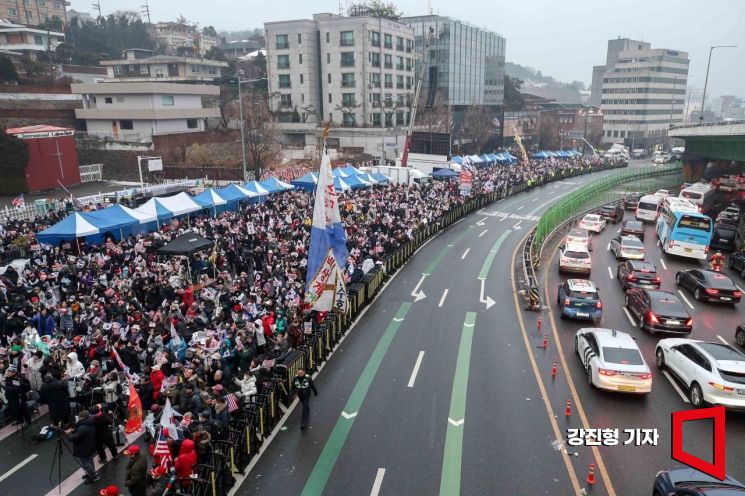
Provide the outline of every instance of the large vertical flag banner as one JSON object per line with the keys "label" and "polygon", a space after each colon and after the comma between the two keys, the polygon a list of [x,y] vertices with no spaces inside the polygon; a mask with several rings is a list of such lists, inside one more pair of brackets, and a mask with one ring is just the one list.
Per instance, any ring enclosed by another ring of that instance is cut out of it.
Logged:
{"label": "large vertical flag banner", "polygon": [[317,184],[311,230],[305,300],[311,310],[326,311],[333,309],[344,312],[348,309],[347,293],[344,281],[342,268],[346,265],[348,254],[345,231],[342,223],[331,170],[330,160],[324,146]]}
{"label": "large vertical flag banner", "polygon": [[125,433],[130,434],[140,429],[143,422],[143,414],[141,401],[131,379],[129,382],[129,402],[128,404],[129,416],[125,426]]}

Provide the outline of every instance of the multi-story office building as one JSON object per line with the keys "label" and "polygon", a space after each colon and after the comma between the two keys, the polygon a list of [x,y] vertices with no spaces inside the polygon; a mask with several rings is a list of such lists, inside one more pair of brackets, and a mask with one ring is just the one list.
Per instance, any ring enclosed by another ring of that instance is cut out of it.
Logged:
{"label": "multi-story office building", "polygon": [[496,33],[476,27],[452,18],[434,15],[401,18],[401,22],[414,27],[416,52],[423,53],[431,29],[432,34],[429,51],[429,67],[425,77],[422,98],[433,100],[438,89],[443,96],[445,105],[456,106],[467,106],[474,105],[495,106],[502,105],[504,96],[505,56],[506,43],[504,37]]}
{"label": "multi-story office building", "polygon": [[315,14],[312,20],[299,20],[265,23],[269,93],[279,95],[272,102],[280,117],[280,127],[291,145],[312,146],[316,145],[318,122],[333,122],[329,145],[379,155],[384,150],[402,146],[405,133],[402,127],[408,124],[415,85],[414,58],[414,29],[397,21],[364,16],[348,17],[331,14]]}
{"label": "multi-story office building", "polygon": [[[650,43],[622,38],[608,41],[608,54],[601,87],[601,108],[604,115],[603,143],[621,143],[634,148],[650,148],[668,141],[667,132],[671,125],[682,122],[685,100],[689,61],[687,52],[667,49],[652,49]],[[597,67],[593,71],[594,80],[599,72]]]}
{"label": "multi-story office building", "polygon": [[0,0],[0,18],[5,18],[12,22],[34,26],[58,18],[67,24],[67,18],[66,7],[71,4],[65,0]]}

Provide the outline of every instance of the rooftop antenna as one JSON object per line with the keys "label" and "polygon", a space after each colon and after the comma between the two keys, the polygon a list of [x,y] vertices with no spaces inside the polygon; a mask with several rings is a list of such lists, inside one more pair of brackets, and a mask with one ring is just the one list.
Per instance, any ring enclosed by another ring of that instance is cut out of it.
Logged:
{"label": "rooftop antenna", "polygon": [[98,11],[98,16],[99,18],[102,17],[100,1],[92,4],[93,8]]}

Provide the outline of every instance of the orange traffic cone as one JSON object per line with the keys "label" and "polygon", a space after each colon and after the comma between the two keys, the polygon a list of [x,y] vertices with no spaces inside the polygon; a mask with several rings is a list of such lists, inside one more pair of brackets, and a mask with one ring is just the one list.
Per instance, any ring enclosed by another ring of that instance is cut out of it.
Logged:
{"label": "orange traffic cone", "polygon": [[546,349],[548,345],[548,336],[544,334],[543,343],[543,349]]}
{"label": "orange traffic cone", "polygon": [[558,372],[557,369],[557,363],[558,362],[554,361],[553,362],[551,373],[552,377],[554,378],[556,377]]}
{"label": "orange traffic cone", "polygon": [[589,467],[589,472],[586,481],[586,483],[590,485],[594,485],[596,483],[595,474],[595,464],[590,464]]}
{"label": "orange traffic cone", "polygon": [[571,402],[571,400],[567,400],[566,403],[565,412],[565,416],[569,417],[570,416],[572,415]]}

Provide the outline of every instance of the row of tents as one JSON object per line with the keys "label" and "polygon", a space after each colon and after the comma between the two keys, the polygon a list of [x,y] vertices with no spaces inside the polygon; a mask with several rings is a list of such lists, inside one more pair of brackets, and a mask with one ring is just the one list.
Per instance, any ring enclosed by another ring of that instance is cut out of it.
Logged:
{"label": "row of tents", "polygon": [[[488,154],[465,156],[452,156],[451,161],[460,165],[470,165],[485,166],[495,164],[514,164],[519,160],[508,152],[503,152],[496,154]],[[575,150],[561,150],[559,151],[540,151],[532,155],[532,159],[544,159],[553,157],[562,158],[570,158],[583,155],[582,153]]]}
{"label": "row of tents", "polygon": [[558,151],[540,151],[532,155],[532,158],[537,159],[544,159],[553,157],[560,158],[572,158],[578,156],[582,156],[582,153],[575,150],[569,150],[567,151],[563,150]]}
{"label": "row of tents", "polygon": [[[184,192],[169,197],[153,197],[139,207],[132,209],[119,204],[115,204],[103,209],[87,212],[75,212],[56,224],[38,233],[37,238],[39,242],[54,245],[64,241],[71,241],[84,236],[91,243],[100,244],[108,234],[118,240],[133,234],[158,230],[161,224],[180,216],[207,209],[216,215],[227,210],[237,210],[241,201],[253,203],[261,202],[269,195],[283,192],[296,188],[312,191],[317,183],[317,174],[313,174],[315,181],[303,180],[309,174],[289,184],[273,177],[261,182],[253,181],[241,185],[231,184],[222,188],[208,188],[199,194],[192,196]],[[368,174],[350,166],[334,170],[334,180],[337,191],[342,191],[360,187],[365,187],[389,181],[388,177],[381,174]]]}

